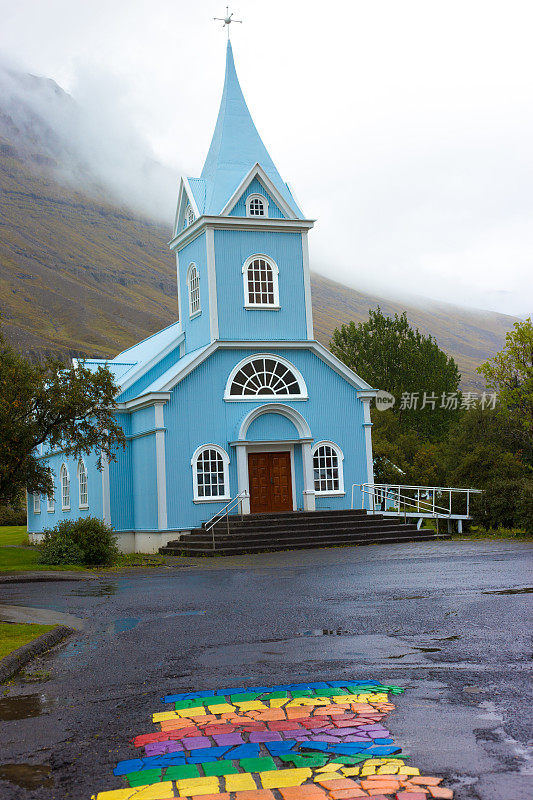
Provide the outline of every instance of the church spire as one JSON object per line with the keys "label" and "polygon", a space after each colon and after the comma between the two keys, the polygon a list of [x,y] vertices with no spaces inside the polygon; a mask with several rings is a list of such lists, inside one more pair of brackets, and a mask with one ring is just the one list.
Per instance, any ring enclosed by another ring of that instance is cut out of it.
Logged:
{"label": "church spire", "polygon": [[206,202],[205,213],[213,215],[219,214],[236,189],[255,164],[258,162],[287,202],[294,207],[295,201],[275,166],[256,128],[249,111],[240,86],[234,64],[231,42],[229,40],[227,46],[225,81],[219,112],[212,140],[201,175],[206,185]]}

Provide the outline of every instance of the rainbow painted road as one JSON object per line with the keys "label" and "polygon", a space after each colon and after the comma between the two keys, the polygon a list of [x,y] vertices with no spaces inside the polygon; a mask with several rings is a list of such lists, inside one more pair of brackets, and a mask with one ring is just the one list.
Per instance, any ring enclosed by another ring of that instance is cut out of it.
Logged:
{"label": "rainbow painted road", "polygon": [[453,792],[441,785],[441,777],[423,776],[392,738],[383,721],[395,707],[389,697],[402,693],[404,689],[370,680],[338,681],[234,688],[167,695],[162,700],[166,708],[153,714],[152,720],[160,729],[138,735],[132,742],[136,755],[117,764],[114,774],[127,782],[129,787],[100,791],[91,800],[169,800],[173,798],[198,798],[202,800],[348,800],[365,797],[375,800],[424,800],[434,798],[453,798]]}

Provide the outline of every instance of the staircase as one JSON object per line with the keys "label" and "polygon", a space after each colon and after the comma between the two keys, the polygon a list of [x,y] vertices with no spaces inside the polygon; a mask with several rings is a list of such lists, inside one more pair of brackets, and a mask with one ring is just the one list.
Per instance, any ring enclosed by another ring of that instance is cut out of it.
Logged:
{"label": "staircase", "polygon": [[[166,555],[200,555],[205,556],[238,554],[271,551],[290,550],[353,545],[433,540],[447,538],[430,530],[418,531],[415,524],[405,524],[393,518],[368,513],[362,510],[328,511],[319,510],[312,512],[296,512],[246,515],[242,521],[240,516],[234,515],[222,519],[210,530],[198,528],[161,548],[159,552]],[[213,532],[215,545],[213,549]]]}

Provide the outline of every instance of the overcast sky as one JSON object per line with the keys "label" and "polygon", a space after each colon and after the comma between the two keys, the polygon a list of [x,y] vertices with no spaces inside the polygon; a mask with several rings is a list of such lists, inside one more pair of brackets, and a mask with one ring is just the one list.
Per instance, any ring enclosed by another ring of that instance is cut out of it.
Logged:
{"label": "overcast sky", "polygon": [[[318,219],[311,240],[311,265],[321,273],[360,289],[410,293],[524,316],[533,312],[533,2],[527,0],[271,0],[235,0],[235,17],[245,22],[231,27],[237,69],[247,102],[264,141],[285,180],[291,183],[307,216]],[[209,0],[0,0],[0,53],[28,71],[50,77],[94,108],[103,130],[109,125],[134,129],[150,143],[158,159],[192,176],[200,173],[212,133],[222,90],[226,34],[211,18],[224,15],[225,5]]]}

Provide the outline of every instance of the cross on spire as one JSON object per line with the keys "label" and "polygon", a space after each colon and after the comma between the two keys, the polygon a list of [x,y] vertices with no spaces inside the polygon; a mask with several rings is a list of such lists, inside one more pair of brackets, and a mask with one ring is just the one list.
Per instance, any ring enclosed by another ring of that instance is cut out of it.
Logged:
{"label": "cross on spire", "polygon": [[233,19],[233,11],[230,15],[229,10],[229,6],[226,6],[226,16],[223,18],[212,18],[216,21],[223,21],[223,28],[227,27],[228,40],[230,37],[230,25],[232,22],[237,23],[241,23],[242,25],[242,20]]}

